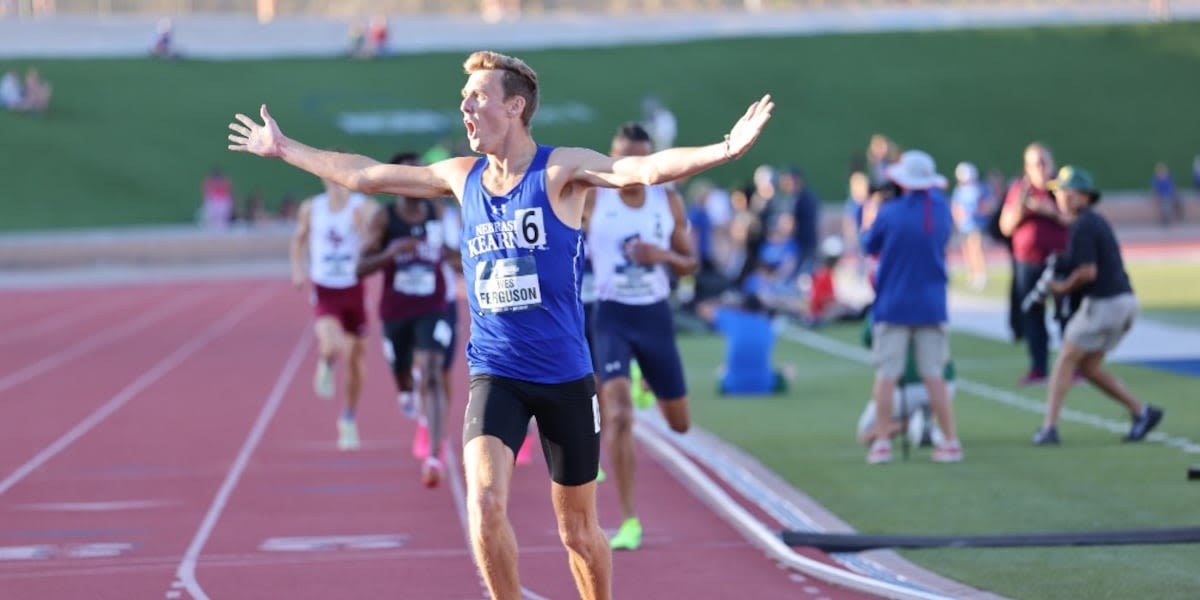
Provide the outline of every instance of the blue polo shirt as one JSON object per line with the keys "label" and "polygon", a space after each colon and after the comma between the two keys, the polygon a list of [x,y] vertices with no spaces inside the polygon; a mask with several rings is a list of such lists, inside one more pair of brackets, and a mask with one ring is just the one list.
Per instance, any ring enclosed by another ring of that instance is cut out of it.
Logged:
{"label": "blue polo shirt", "polygon": [[876,298],[873,308],[875,321],[910,326],[941,324],[947,322],[947,273],[945,259],[946,247],[951,235],[953,223],[949,207],[942,191],[934,189],[926,191],[907,191],[904,195],[882,203],[872,226],[862,234],[862,244],[866,251],[879,257],[875,286]]}

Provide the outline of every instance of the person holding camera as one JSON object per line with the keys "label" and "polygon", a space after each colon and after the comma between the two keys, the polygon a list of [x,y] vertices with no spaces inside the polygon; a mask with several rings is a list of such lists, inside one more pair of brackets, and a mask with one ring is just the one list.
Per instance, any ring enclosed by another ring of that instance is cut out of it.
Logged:
{"label": "person holding camera", "polygon": [[1036,445],[1058,445],[1057,423],[1064,399],[1077,372],[1110,397],[1129,409],[1133,423],[1124,441],[1141,441],[1162,419],[1164,410],[1135,399],[1121,381],[1102,367],[1105,355],[1115,348],[1132,326],[1138,307],[1120,252],[1116,237],[1108,221],[1092,208],[1101,196],[1087,170],[1065,165],[1050,184],[1061,212],[1072,219],[1066,251],[1060,262],[1066,265],[1067,278],[1049,281],[1048,291],[1057,296],[1080,292],[1082,301],[1067,323],[1063,343],[1051,376],[1044,422],[1031,441]]}
{"label": "person holding camera", "polygon": [[[1026,148],[1024,154],[1024,176],[1013,184],[1007,192],[999,221],[1000,231],[1011,239],[1015,262],[1014,281],[1017,288],[1013,298],[1026,298],[1045,269],[1047,259],[1052,254],[1060,252],[1066,247],[1069,218],[1058,209],[1047,185],[1054,172],[1054,161],[1049,149],[1041,143],[1033,143]],[[1030,371],[1018,381],[1022,386],[1045,383],[1049,362],[1049,335],[1046,325],[1045,302],[1033,304],[1023,317],[1023,334],[1031,360]]]}

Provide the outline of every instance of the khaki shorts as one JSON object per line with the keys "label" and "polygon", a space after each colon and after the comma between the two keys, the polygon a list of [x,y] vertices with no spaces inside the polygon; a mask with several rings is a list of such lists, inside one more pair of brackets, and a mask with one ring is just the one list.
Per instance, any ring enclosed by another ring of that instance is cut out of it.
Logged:
{"label": "khaki shorts", "polygon": [[1089,352],[1103,351],[1108,352],[1115,348],[1131,328],[1138,310],[1138,305],[1134,294],[1128,293],[1106,298],[1084,298],[1079,307],[1071,317],[1064,332],[1064,339]]}
{"label": "khaki shorts", "polygon": [[924,378],[942,378],[949,355],[949,339],[944,325],[912,326],[883,323],[875,323],[873,331],[872,356],[877,375],[889,379],[899,379],[903,374],[910,345],[914,350],[918,373]]}

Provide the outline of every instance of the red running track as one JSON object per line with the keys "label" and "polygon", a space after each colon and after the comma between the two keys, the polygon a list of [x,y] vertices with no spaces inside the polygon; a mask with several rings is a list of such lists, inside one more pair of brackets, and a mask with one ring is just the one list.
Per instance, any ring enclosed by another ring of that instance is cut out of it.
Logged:
{"label": "red running track", "polygon": [[[368,378],[359,416],[363,450],[342,453],[335,449],[337,402],[317,399],[310,390],[314,357],[307,296],[274,279],[3,292],[0,320],[0,599],[385,598],[432,600],[465,600],[485,597],[466,544],[459,470],[436,490],[424,489],[408,446],[414,426],[400,415],[373,322]],[[615,598],[763,599],[772,598],[863,598],[862,594],[809,581],[777,566],[707,508],[640,448],[639,507],[647,533],[642,550],[615,554]],[[541,459],[516,471],[510,512],[521,548],[522,583],[529,599],[577,598],[551,514],[548,479]],[[459,441],[466,377],[460,354],[456,370],[451,436]],[[619,515],[613,486],[601,484],[600,512],[603,525],[615,528]]]}

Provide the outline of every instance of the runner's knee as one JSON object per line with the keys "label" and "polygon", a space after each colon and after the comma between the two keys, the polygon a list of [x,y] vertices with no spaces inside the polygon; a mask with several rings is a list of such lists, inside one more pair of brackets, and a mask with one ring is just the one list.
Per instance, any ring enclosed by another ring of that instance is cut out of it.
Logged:
{"label": "runner's knee", "polygon": [[604,414],[606,428],[617,433],[627,433],[631,431],[634,419],[633,409],[627,397],[625,402],[608,402]]}
{"label": "runner's knee", "polygon": [[468,513],[473,516],[472,522],[477,523],[485,532],[490,531],[499,524],[503,522],[506,517],[506,501],[502,490],[497,487],[485,485],[470,491],[467,499]]}
{"label": "runner's knee", "polygon": [[589,562],[593,552],[597,551],[592,532],[590,527],[586,527],[584,524],[576,522],[564,526],[560,525],[560,538],[565,548],[574,553],[584,558],[585,562]]}
{"label": "runner's knee", "polygon": [[663,416],[672,430],[677,433],[686,433],[690,428],[690,417],[687,396],[682,398],[671,400],[660,400],[659,405],[661,408]]}
{"label": "runner's knee", "polygon": [[442,357],[439,352],[421,351],[416,358],[416,363],[422,374],[422,383],[424,388],[429,391],[433,391],[442,386],[443,371],[442,364]]}
{"label": "runner's knee", "polygon": [[590,515],[586,510],[575,510],[564,507],[558,517],[558,528],[561,542],[568,550],[587,558],[596,550],[594,536],[595,531],[594,520],[594,515]]}

